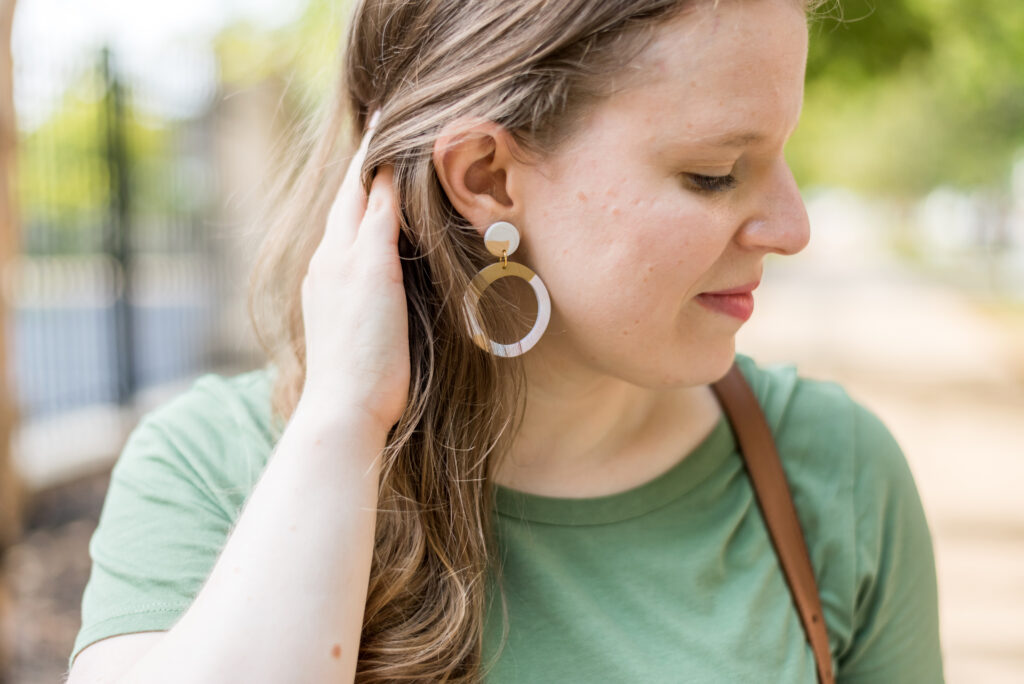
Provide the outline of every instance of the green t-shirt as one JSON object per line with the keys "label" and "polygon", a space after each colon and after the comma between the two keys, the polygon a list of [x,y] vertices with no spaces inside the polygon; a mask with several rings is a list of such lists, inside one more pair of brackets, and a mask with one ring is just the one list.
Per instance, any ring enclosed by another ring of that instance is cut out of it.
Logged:
{"label": "green t-shirt", "polygon": [[[498,654],[503,618],[492,577],[484,640],[484,664],[498,656],[487,682],[771,682],[816,682],[815,665],[725,416],[709,435],[672,468],[644,484],[614,495],[578,499],[543,497],[498,486],[496,527],[508,606],[509,639]],[[930,534],[917,491],[901,449],[882,422],[835,383],[800,377],[793,365],[758,366],[750,357],[737,353],[737,362],[754,390],[772,428],[806,536],[820,591],[839,683],[943,682],[934,560]],[[280,426],[270,424],[269,393],[272,367],[230,377],[206,374],[187,391],[146,416],[131,435],[115,467],[98,526],[89,546],[93,565],[82,603],[82,625],[68,663],[86,646],[111,635],[171,628],[200,590],[271,453]]]}

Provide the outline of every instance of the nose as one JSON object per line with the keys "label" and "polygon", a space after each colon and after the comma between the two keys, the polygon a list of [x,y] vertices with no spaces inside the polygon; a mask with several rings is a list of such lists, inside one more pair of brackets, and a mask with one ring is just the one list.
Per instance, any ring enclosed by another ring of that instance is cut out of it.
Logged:
{"label": "nose", "polygon": [[756,210],[739,231],[738,239],[745,247],[764,250],[785,255],[793,255],[804,249],[810,240],[810,230],[808,214],[794,177],[787,163],[781,157],[771,168],[766,180],[765,189],[758,199]]}

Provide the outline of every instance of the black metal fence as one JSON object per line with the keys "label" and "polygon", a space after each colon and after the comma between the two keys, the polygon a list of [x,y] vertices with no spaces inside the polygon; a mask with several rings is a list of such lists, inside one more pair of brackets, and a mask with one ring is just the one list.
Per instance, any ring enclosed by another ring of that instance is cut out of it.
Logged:
{"label": "black metal fence", "polygon": [[[217,180],[208,110],[177,118],[158,117],[137,106],[136,83],[119,68],[115,56],[105,49],[82,64],[70,65],[39,89],[61,83],[62,92],[35,92],[33,82],[17,81],[21,102],[29,103],[19,142],[19,198],[21,221],[21,255],[4,283],[10,307],[11,369],[23,421],[97,403],[127,404],[138,390],[196,373],[210,365],[216,353],[214,335],[223,282],[214,259],[209,228],[215,217]],[[34,104],[47,98],[49,103],[41,114]]]}

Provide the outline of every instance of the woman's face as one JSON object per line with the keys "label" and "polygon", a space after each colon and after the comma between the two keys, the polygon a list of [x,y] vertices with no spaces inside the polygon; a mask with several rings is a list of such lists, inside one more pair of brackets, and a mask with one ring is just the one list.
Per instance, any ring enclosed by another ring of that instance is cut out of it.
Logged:
{"label": "woman's face", "polygon": [[808,33],[804,14],[792,0],[723,1],[716,10],[708,3],[661,26],[654,41],[629,71],[634,81],[595,108],[578,132],[554,154],[515,177],[522,245],[513,259],[530,265],[547,284],[553,307],[551,323],[537,347],[528,354],[534,362],[569,360],[647,387],[703,384],[723,375],[732,360],[740,318],[707,309],[696,298],[701,293],[732,288],[760,279],[765,254],[795,254],[809,242],[809,228],[805,209],[783,154],[784,144],[796,126],[802,104]]}

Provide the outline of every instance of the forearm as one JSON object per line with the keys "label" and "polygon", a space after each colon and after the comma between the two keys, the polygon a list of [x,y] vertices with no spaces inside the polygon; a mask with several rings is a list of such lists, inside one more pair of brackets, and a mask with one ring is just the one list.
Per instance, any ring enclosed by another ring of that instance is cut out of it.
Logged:
{"label": "forearm", "polygon": [[328,418],[322,410],[299,408],[286,428],[260,480],[252,492],[207,581],[190,608],[160,643],[125,676],[123,682],[336,682],[353,681],[372,556],[380,469],[378,459],[387,435],[356,412]]}

